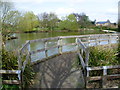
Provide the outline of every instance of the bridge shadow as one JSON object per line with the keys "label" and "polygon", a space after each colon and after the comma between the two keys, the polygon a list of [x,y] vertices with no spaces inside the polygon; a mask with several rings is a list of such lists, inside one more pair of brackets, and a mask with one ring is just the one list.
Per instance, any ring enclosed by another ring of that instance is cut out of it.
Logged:
{"label": "bridge shadow", "polygon": [[34,80],[34,83],[33,87],[38,88],[82,88],[84,87],[83,80],[81,73],[80,67],[77,62],[78,58],[77,59],[77,54],[75,53],[70,53],[68,54],[64,54],[53,58],[49,60],[42,63],[36,64],[38,65],[34,68],[37,73]]}

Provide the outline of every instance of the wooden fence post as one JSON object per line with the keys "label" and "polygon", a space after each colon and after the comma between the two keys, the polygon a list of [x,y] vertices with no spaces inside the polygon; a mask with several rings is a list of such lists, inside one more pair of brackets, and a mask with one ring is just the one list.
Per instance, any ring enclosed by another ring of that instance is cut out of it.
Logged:
{"label": "wooden fence post", "polygon": [[86,66],[88,66],[89,58],[89,48],[86,48],[85,57],[85,62]]}
{"label": "wooden fence post", "polygon": [[62,53],[62,39],[60,37],[58,40],[58,51],[61,55]]}
{"label": "wooden fence post", "polygon": [[103,74],[102,83],[102,87],[105,88],[106,88],[107,76],[106,78],[107,72],[107,67],[105,66],[103,66]]}
{"label": "wooden fence post", "polygon": [[31,51],[30,45],[30,41],[27,43],[29,43],[27,49],[28,47],[28,58],[31,64],[31,55],[30,51]]}
{"label": "wooden fence post", "polygon": [[45,44],[44,48],[45,46],[45,53],[46,59],[48,57],[48,53],[46,49],[47,47],[47,41],[44,42]]}

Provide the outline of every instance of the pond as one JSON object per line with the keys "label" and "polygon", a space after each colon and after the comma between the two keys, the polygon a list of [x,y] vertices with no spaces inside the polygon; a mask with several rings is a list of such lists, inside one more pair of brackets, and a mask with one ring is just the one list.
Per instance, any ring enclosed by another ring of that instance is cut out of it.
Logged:
{"label": "pond", "polygon": [[46,38],[59,36],[63,36],[78,35],[91,34],[95,34],[93,33],[97,34],[104,33],[98,30],[88,30],[90,31],[86,31],[74,32],[47,32],[33,33],[19,33],[13,34],[17,37],[19,38],[17,39],[7,41],[6,45],[8,50],[15,50],[21,47],[23,43],[24,44],[27,40],[33,40],[37,39]]}

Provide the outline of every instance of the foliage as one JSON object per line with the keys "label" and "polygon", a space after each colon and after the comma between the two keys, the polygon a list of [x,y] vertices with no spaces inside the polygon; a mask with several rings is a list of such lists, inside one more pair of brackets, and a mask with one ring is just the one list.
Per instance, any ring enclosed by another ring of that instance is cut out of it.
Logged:
{"label": "foliage", "polygon": [[28,12],[24,13],[20,18],[19,21],[19,25],[18,26],[21,31],[32,31],[33,29],[39,25],[38,22],[37,16],[32,12]]}
{"label": "foliage", "polygon": [[92,47],[90,48],[90,52],[89,65],[92,66],[100,66],[111,65],[115,65],[120,63],[118,61],[115,54],[117,51],[112,50],[114,49],[107,49],[109,48],[106,49],[102,47]]}
{"label": "foliage", "polygon": [[7,89],[11,90],[18,89],[19,90],[19,86],[17,85],[2,85],[2,86],[1,90],[9,90]]}
{"label": "foliage", "polygon": [[[13,52],[9,52],[4,49],[2,49],[2,69],[7,70],[17,70],[18,68],[17,58],[15,53]],[[23,74],[23,81],[24,79],[23,86],[25,87],[29,87],[27,86],[31,84],[31,79],[33,79],[35,73],[33,73],[33,68],[29,65],[31,64],[27,64],[25,70]],[[17,79],[17,77],[15,76],[11,76],[13,77],[9,76],[11,77],[7,76],[4,76],[1,78],[6,79]],[[10,87],[13,88],[16,86],[8,86],[10,85],[6,86],[8,85],[3,85],[3,89],[4,88]]]}
{"label": "foliage", "polygon": [[77,21],[79,25],[79,27],[84,28],[84,27],[88,27],[92,25],[92,22],[90,21],[88,16],[84,13],[79,13],[81,14],[75,13],[73,13],[73,14],[77,20]]}
{"label": "foliage", "polygon": [[78,30],[78,25],[77,20],[74,15],[70,14],[70,15],[65,17],[64,20],[62,20],[59,24],[59,28],[61,28],[63,30]]}
{"label": "foliage", "polygon": [[10,52],[6,51],[3,47],[2,49],[2,69],[8,70],[12,70],[17,69],[17,65],[18,65],[17,61],[17,57],[16,57],[14,52]]}
{"label": "foliage", "polygon": [[23,87],[30,87],[28,86],[32,85],[32,81],[31,81],[34,77],[35,74],[32,67],[31,68],[30,64],[27,64],[25,68],[25,71],[23,73]]}
{"label": "foliage", "polygon": [[56,14],[54,13],[49,13],[43,12],[45,13],[38,14],[39,23],[39,27],[42,28],[50,28],[48,29],[52,30],[56,27],[58,26],[58,18]]}

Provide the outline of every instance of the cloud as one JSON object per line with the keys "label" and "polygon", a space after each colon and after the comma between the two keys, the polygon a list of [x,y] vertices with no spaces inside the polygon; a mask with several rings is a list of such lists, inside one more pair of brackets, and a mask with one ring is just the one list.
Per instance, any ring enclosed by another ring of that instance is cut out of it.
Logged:
{"label": "cloud", "polygon": [[113,8],[115,9],[111,8],[107,10],[108,15],[109,14],[113,14],[117,15],[118,13],[118,8]]}
{"label": "cloud", "polygon": [[73,8],[59,8],[55,10],[56,13],[61,15],[65,14],[66,15],[77,11]]}
{"label": "cloud", "polygon": [[21,2],[25,3],[29,2],[38,3],[46,3],[49,2],[47,3],[52,2],[57,2],[70,3],[78,3],[83,1],[85,0],[12,0],[12,2]]}

